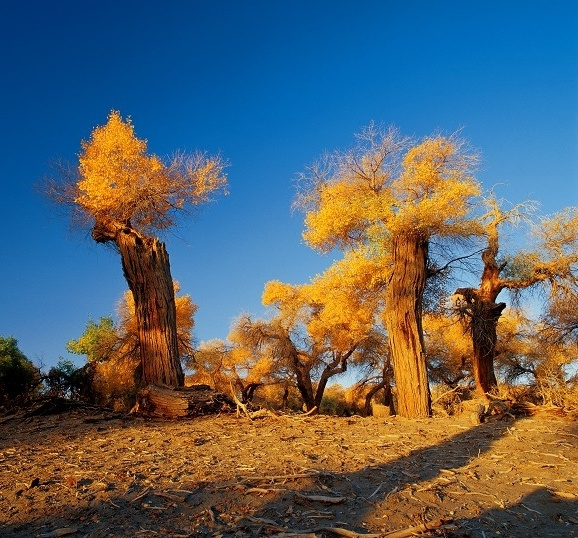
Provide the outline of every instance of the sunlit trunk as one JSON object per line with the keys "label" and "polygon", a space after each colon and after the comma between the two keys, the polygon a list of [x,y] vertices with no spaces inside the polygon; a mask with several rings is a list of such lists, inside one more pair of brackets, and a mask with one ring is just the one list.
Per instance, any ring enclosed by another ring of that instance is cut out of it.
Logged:
{"label": "sunlit trunk", "polygon": [[494,369],[494,362],[496,355],[497,333],[497,325],[502,312],[506,307],[506,303],[496,303],[497,298],[503,287],[500,278],[500,273],[505,265],[499,266],[496,260],[498,249],[498,240],[497,231],[494,226],[490,231],[488,239],[488,247],[482,252],[482,259],[484,266],[479,289],[467,288],[459,288],[455,293],[462,296],[465,303],[465,311],[472,339],[473,353],[473,372],[476,384],[476,391],[481,395],[497,391],[497,380]]}
{"label": "sunlit trunk", "polygon": [[134,298],[142,369],[142,385],[152,384],[179,387],[184,386],[184,376],[179,356],[176,323],[176,307],[168,254],[163,243],[156,239],[140,235],[129,226],[120,226],[114,223],[100,223],[93,229],[93,238],[98,242],[114,241],[118,247],[121,255],[124,275]]}
{"label": "sunlit trunk", "polygon": [[422,324],[422,304],[427,274],[428,243],[417,235],[406,235],[395,238],[393,242],[393,262],[392,275],[387,288],[386,296],[385,319],[390,345],[398,401],[397,414],[410,418],[427,417],[431,415],[431,399],[427,375]]}

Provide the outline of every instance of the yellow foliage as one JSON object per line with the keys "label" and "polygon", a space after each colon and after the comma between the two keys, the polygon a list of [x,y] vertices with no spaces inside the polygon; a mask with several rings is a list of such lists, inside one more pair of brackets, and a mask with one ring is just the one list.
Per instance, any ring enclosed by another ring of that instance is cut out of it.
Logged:
{"label": "yellow foliage", "polygon": [[451,380],[457,381],[463,376],[465,371],[471,370],[471,359],[473,352],[471,339],[458,319],[436,314],[425,314],[422,320],[428,360],[437,380],[447,382]]}
{"label": "yellow foliage", "polygon": [[303,196],[312,209],[306,213],[304,238],[312,247],[327,251],[335,247],[352,248],[366,242],[377,242],[386,247],[390,238],[398,234],[417,233],[425,239],[434,236],[464,236],[481,233],[481,227],[476,220],[469,217],[472,199],[480,194],[480,186],[470,173],[477,159],[462,152],[461,145],[456,139],[439,136],[428,138],[407,150],[405,154],[398,153],[400,143],[388,132],[389,139],[380,144],[373,140],[367,148],[357,148],[336,157],[331,174],[315,184],[315,195]]}
{"label": "yellow foliage", "polygon": [[178,154],[166,165],[157,156],[147,154],[147,142],[136,137],[130,119],[123,120],[118,111],[111,111],[107,124],[93,130],[89,141],[83,141],[79,161],[80,178],[77,183],[78,192],[75,201],[88,215],[97,220],[107,220],[130,225],[142,231],[154,228],[163,229],[173,224],[172,211],[182,209],[185,204],[197,204],[208,200],[210,193],[226,186],[226,177],[222,172],[225,165],[217,158],[209,158],[202,155],[187,156]]}

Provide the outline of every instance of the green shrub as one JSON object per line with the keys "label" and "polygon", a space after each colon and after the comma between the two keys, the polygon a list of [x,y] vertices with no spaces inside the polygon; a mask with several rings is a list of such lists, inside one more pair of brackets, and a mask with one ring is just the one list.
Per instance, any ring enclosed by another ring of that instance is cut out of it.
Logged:
{"label": "green shrub", "polygon": [[14,407],[24,403],[37,393],[40,385],[40,375],[38,370],[33,364],[18,348],[16,339],[12,337],[0,337],[0,406],[8,408]]}

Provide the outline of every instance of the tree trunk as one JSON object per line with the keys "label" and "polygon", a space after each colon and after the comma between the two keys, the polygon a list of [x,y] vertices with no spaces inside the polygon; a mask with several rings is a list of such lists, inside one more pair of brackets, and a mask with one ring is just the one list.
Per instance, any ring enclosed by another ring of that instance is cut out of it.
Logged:
{"label": "tree trunk", "polygon": [[124,275],[134,298],[142,369],[142,385],[154,384],[180,387],[184,386],[184,375],[179,357],[176,324],[176,310],[173,283],[170,270],[169,257],[164,244],[157,239],[141,235],[128,225],[124,226],[113,222],[100,222],[93,228],[93,238],[98,242],[114,241],[118,247],[121,255]]}
{"label": "tree trunk", "polygon": [[496,258],[499,248],[497,228],[495,224],[488,229],[488,246],[482,253],[482,259],[484,266],[479,289],[467,288],[459,288],[455,293],[463,297],[464,304],[460,308],[460,314],[467,319],[472,340],[473,352],[473,372],[476,384],[476,390],[481,396],[494,391],[497,387],[497,381],[494,370],[494,362],[496,354],[497,332],[497,325],[502,312],[506,307],[506,303],[496,303],[496,299],[503,288],[505,283],[500,280],[500,274],[506,264],[498,265]]}
{"label": "tree trunk", "polygon": [[262,383],[253,382],[248,384],[247,386],[242,386],[241,391],[241,403],[246,404],[252,402],[256,389],[264,385]]}
{"label": "tree trunk", "polygon": [[372,400],[375,395],[382,389],[384,389],[383,405],[390,407],[390,411],[393,415],[394,411],[392,408],[392,394],[391,387],[388,380],[383,379],[380,383],[372,387],[366,395],[365,399],[364,410],[364,416],[372,416]]}
{"label": "tree trunk", "polygon": [[386,294],[385,319],[390,345],[398,400],[397,414],[409,418],[427,417],[431,415],[431,399],[427,375],[422,324],[422,303],[427,274],[428,243],[416,234],[396,237],[393,241],[393,264],[392,275],[388,284]]}
{"label": "tree trunk", "polygon": [[497,333],[497,324],[502,312],[506,306],[505,302],[496,304],[492,301],[479,300],[478,302],[472,305],[475,313],[471,321],[471,329],[473,349],[473,369],[476,385],[476,389],[482,394],[493,392],[497,386],[497,381],[494,370],[494,361],[496,353]]}
{"label": "tree trunk", "polygon": [[345,353],[336,352],[334,360],[325,367],[318,382],[315,397],[314,405],[319,408],[320,408],[323,396],[329,379],[335,375],[346,372],[347,370],[347,361],[355,349],[355,346],[352,349]]}
{"label": "tree trunk", "polygon": [[311,411],[315,406],[315,400],[313,387],[310,376],[310,371],[307,365],[302,364],[297,352],[295,352],[292,358],[293,368],[296,378],[296,382],[297,388],[301,395],[306,411]]}
{"label": "tree trunk", "polygon": [[207,385],[198,385],[174,390],[170,388],[148,385],[140,391],[137,398],[137,404],[132,412],[154,417],[181,418],[186,418],[233,411],[236,406],[226,395],[216,392]]}

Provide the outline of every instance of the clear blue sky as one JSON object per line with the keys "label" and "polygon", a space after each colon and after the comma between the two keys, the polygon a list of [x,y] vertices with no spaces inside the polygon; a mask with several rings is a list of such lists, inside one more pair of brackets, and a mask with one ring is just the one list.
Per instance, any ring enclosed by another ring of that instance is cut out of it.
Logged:
{"label": "clear blue sky", "polygon": [[66,354],[65,343],[81,335],[88,319],[111,314],[126,287],[116,253],[92,242],[86,231],[71,231],[69,223],[34,190],[54,159],[75,160],[82,140],[88,138],[93,127],[105,123],[111,108],[131,117],[139,137],[148,139],[150,151],[165,156],[177,149],[219,152],[229,161],[230,195],[205,208],[166,238],[174,277],[199,306],[195,334],[198,341],[226,337],[233,319],[244,311],[262,316],[260,297],[266,280],[303,283],[331,263],[301,243],[302,215],[291,211],[295,175],[325,150],[348,147],[359,130],[371,121],[396,126],[406,135],[424,136],[438,130],[449,134],[458,129],[483,155],[479,178],[487,188],[502,182],[499,193],[515,203],[529,198],[539,200],[546,214],[578,202],[578,3],[574,1],[414,1],[408,2],[351,0],[167,1],[122,0],[89,2],[22,0],[5,3],[0,17],[1,71],[0,151],[2,156],[0,210],[0,335],[17,337],[21,350],[33,361],[49,366]]}

